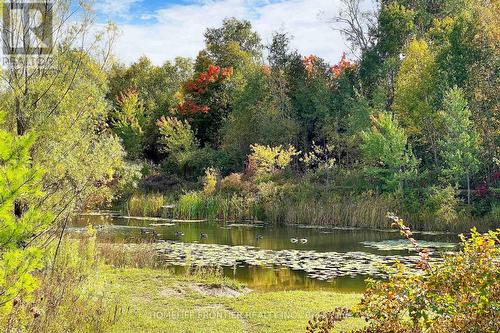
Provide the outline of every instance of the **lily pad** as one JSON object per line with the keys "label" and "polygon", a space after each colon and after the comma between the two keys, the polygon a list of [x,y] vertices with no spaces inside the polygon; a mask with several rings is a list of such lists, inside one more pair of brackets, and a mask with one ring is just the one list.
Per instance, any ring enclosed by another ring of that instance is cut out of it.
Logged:
{"label": "lily pad", "polygon": [[[263,250],[248,246],[233,246],[213,244],[204,244],[173,242],[168,242],[155,245],[156,250],[164,261],[170,265],[185,266],[189,265],[202,266],[219,266],[232,267],[244,265],[268,267],[286,267],[296,271],[305,271],[309,277],[322,280],[329,280],[342,276],[373,276],[380,277],[384,275],[383,265],[390,265],[398,261],[412,268],[419,260],[418,256],[385,256],[362,252],[348,252],[344,253],[289,250]],[[433,258],[434,261],[441,260]]]}
{"label": "lily pad", "polygon": [[[414,247],[409,241],[401,239],[402,240],[388,240],[376,242],[368,242],[370,241],[360,242],[366,247],[373,248],[382,251],[399,251],[406,250],[415,251]],[[431,241],[417,241],[419,246],[422,248],[450,249],[454,248],[458,245],[454,243]]]}

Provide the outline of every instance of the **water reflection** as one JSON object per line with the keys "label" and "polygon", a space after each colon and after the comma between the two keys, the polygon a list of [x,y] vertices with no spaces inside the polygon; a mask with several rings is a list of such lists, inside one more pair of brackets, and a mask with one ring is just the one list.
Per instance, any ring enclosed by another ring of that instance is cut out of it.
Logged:
{"label": "water reflection", "polygon": [[305,272],[299,271],[294,271],[288,268],[282,267],[269,268],[256,266],[249,266],[251,267],[233,269],[229,268],[224,269],[226,275],[234,277],[238,280],[246,283],[250,288],[260,290],[284,291],[291,290],[332,290],[346,292],[362,292],[365,287],[364,277],[341,277],[328,281],[322,281],[314,279],[308,277]]}
{"label": "water reflection", "polygon": [[[191,243],[253,246],[257,248],[269,250],[294,250],[324,252],[365,252],[382,255],[406,255],[410,253],[406,250],[390,251],[364,246],[362,242],[376,242],[401,239],[397,232],[389,231],[324,229],[308,228],[297,226],[256,225],[242,223],[234,224],[211,223],[207,222],[195,223],[166,223],[169,221],[150,221],[142,219],[130,219],[108,216],[82,216],[74,222],[70,230],[74,232],[81,231],[86,225],[106,225],[98,230],[99,238],[111,241],[141,242],[145,240],[158,241],[180,241],[186,243]],[[321,281],[308,277],[305,272],[297,271],[281,267],[275,267],[244,266],[234,268],[224,267],[225,274],[248,284],[250,288],[258,289],[287,290],[301,289],[305,290],[332,289],[350,292],[364,290],[365,284],[362,277],[347,277],[337,278],[332,281]],[[422,240],[445,242],[457,242],[457,235],[441,234],[435,235],[419,234],[415,238]],[[295,243],[291,242],[292,238],[307,239],[307,244]]]}

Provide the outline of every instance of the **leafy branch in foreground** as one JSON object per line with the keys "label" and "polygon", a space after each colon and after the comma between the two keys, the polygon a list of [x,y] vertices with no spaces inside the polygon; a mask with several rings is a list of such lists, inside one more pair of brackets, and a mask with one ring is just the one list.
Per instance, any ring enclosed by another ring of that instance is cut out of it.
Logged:
{"label": "leafy branch in foreground", "polygon": [[401,232],[419,251],[421,259],[416,267],[421,272],[413,272],[401,264],[396,265],[395,270],[386,281],[368,280],[368,286],[360,303],[357,307],[348,311],[337,309],[330,313],[320,315],[309,322],[306,332],[331,332],[336,323],[350,317],[364,318],[368,323],[367,327],[352,333],[455,332],[498,332],[500,328],[500,319],[498,315],[500,300],[499,267],[500,243],[499,239],[500,229],[481,234],[472,228],[470,238],[461,235],[462,250],[456,254],[447,255],[442,263],[431,267],[429,263],[428,252],[418,246],[418,242],[412,237],[411,230],[405,226],[404,221],[393,214],[387,216],[394,221],[393,225],[399,228]]}
{"label": "leafy branch in foreground", "polygon": [[41,267],[42,250],[36,247],[26,245],[33,237],[50,223],[51,217],[32,204],[33,200],[42,196],[39,183],[42,171],[31,165],[29,154],[33,141],[33,135],[17,136],[0,129],[0,319],[4,312],[8,312],[15,300],[28,294],[39,285],[31,273]]}

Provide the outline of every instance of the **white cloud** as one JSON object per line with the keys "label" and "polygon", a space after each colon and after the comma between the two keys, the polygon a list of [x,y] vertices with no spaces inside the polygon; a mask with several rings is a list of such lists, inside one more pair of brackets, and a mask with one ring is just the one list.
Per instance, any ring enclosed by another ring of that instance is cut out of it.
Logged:
{"label": "white cloud", "polygon": [[110,15],[114,15],[124,17],[129,17],[129,12],[132,5],[136,3],[143,1],[141,0],[102,0],[97,2],[94,6],[97,11],[103,14]]}
{"label": "white cloud", "polygon": [[298,49],[304,55],[315,54],[331,62],[338,61],[342,53],[346,48],[343,40],[339,33],[332,30],[324,18],[332,16],[339,10],[339,0],[290,0],[286,1],[238,0],[212,0],[199,2],[192,4],[184,4],[172,5],[158,11],[154,14],[156,19],[154,23],[145,23],[123,24],[119,25],[122,33],[116,44],[115,52],[119,59],[126,63],[131,63],[143,55],[148,56],[155,64],[160,64],[177,56],[195,57],[198,51],[203,48],[203,35],[207,27],[219,27],[225,17],[234,17],[251,20],[254,28],[261,36],[264,42],[269,42],[274,31],[283,30],[293,34],[292,47]]}

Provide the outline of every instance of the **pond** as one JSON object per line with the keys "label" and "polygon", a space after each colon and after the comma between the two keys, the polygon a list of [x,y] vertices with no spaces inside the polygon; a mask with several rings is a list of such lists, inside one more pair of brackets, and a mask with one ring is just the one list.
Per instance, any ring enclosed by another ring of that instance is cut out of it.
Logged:
{"label": "pond", "polygon": [[[98,231],[98,237],[107,240],[133,243],[146,241],[153,241],[163,260],[180,272],[190,265],[211,266],[215,265],[223,267],[224,274],[246,283],[251,289],[266,290],[312,290],[325,289],[348,292],[361,292],[365,287],[364,279],[368,276],[379,278],[385,276],[381,264],[390,264],[398,260],[411,266],[416,262],[417,258],[409,243],[401,238],[397,230],[370,230],[317,227],[294,225],[269,225],[246,222],[232,223],[210,222],[192,222],[139,218],[127,218],[111,215],[92,215],[79,216],[68,231],[72,232],[82,232],[87,225],[102,226]],[[433,257],[439,257],[437,253],[453,250],[458,240],[457,235],[440,233],[416,233],[415,237],[422,245],[430,248],[437,252]]]}

